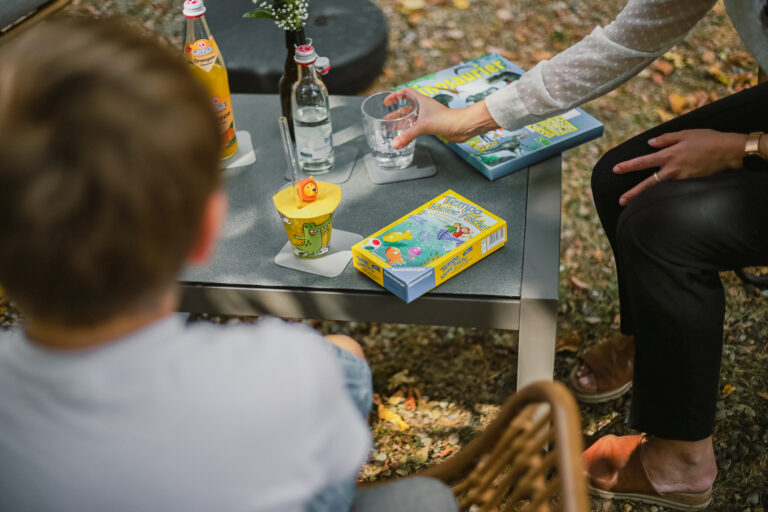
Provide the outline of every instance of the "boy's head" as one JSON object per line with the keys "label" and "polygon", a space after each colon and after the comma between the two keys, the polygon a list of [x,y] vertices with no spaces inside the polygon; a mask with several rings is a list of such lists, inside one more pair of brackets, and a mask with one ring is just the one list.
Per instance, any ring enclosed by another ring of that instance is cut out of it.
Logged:
{"label": "boy's head", "polygon": [[187,70],[179,57],[147,36],[115,20],[80,19],[59,20],[38,26],[6,48],[0,48],[0,282],[23,311],[35,320],[66,325],[92,325],[119,315],[155,307],[155,301],[168,290],[198,240],[204,210],[218,186],[220,138],[208,96]]}

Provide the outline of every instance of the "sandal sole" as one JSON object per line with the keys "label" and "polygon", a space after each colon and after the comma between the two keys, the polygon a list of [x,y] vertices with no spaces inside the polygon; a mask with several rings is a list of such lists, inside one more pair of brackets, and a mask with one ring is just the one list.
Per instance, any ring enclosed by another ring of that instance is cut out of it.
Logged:
{"label": "sandal sole", "polygon": [[618,388],[609,391],[594,393],[579,387],[577,379],[575,375],[578,369],[578,365],[571,370],[569,377],[569,384],[576,399],[580,402],[590,404],[604,403],[618,398],[627,393],[632,388],[632,381],[630,381]]}
{"label": "sandal sole", "polygon": [[704,498],[705,501],[698,503],[687,503],[668,498],[646,494],[634,493],[609,492],[589,485],[589,489],[590,493],[605,499],[619,499],[671,508],[671,509],[683,511],[699,511],[707,509],[711,502],[711,489],[700,493],[678,493],[682,497],[695,500]]}

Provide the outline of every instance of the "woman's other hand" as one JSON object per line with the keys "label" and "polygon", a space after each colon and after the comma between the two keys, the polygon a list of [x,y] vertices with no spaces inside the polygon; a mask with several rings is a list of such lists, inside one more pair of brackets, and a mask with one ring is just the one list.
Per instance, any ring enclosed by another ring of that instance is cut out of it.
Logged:
{"label": "woman's other hand", "polygon": [[663,134],[648,141],[649,145],[659,151],[617,164],[612,171],[621,174],[653,168],[660,168],[657,172],[647,178],[621,196],[619,203],[623,206],[646,189],[666,180],[680,180],[711,175],[729,168],[737,168],[741,166],[746,139],[746,135],[737,133],[728,133],[705,129],[695,129]]}
{"label": "woman's other hand", "polygon": [[392,141],[393,149],[399,149],[407,145],[420,135],[427,134],[437,135],[450,142],[462,142],[474,136],[499,127],[492,118],[483,101],[462,109],[450,109],[433,99],[410,88],[405,88],[392,92],[384,101],[385,105],[391,105],[408,95],[416,99],[419,106],[418,118],[414,126],[406,130]]}

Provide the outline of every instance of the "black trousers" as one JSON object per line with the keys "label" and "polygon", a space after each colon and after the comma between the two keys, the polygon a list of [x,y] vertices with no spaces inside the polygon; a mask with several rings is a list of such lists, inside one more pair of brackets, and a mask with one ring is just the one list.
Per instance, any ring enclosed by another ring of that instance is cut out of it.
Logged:
{"label": "black trousers", "polygon": [[725,303],[718,271],[768,264],[768,164],[729,170],[704,178],[664,181],[646,190],[624,207],[619,206],[619,197],[659,168],[621,175],[612,173],[614,164],[656,151],[646,143],[650,138],[669,132],[698,128],[706,128],[727,132],[768,131],[768,82],[710,104],[663,124],[629,140],[606,153],[593,170],[592,187],[596,207],[616,260],[620,297],[622,333],[635,335],[636,349],[630,427],[662,438],[691,441],[704,439],[712,434],[718,393]]}

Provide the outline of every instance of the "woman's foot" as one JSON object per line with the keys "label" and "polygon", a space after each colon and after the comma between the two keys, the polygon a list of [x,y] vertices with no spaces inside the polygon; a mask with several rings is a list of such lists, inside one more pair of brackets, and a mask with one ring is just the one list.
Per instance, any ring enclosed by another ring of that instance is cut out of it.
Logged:
{"label": "woman's foot", "polygon": [[711,487],[717,472],[711,437],[697,442],[676,441],[638,435],[621,437],[611,436],[603,437],[584,452],[583,458],[591,492],[605,498],[617,498],[654,504],[681,510],[703,510],[709,505],[711,498]]}
{"label": "woman's foot", "polygon": [[581,361],[572,369],[569,379],[574,394],[578,400],[584,403],[600,403],[615,399],[626,393],[631,387],[633,374],[634,352],[634,337],[620,334],[612,337],[593,347],[580,357]]}

